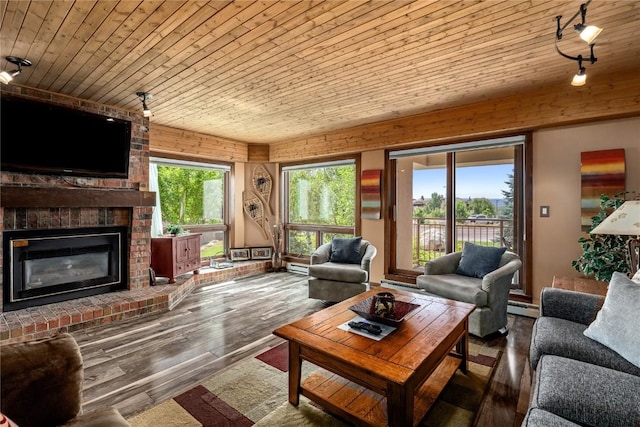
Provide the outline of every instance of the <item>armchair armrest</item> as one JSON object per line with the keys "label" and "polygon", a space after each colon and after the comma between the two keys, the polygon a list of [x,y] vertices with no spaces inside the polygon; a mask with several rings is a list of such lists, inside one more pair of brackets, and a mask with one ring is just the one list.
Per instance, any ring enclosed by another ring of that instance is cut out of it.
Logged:
{"label": "armchair armrest", "polygon": [[369,244],[366,249],[361,261],[361,268],[369,273],[370,271],[370,266],[371,262],[376,255],[377,254],[377,250],[373,245]]}
{"label": "armchair armrest", "polygon": [[451,274],[455,273],[460,261],[463,252],[453,252],[445,255],[436,259],[425,262],[424,273],[426,275]]}
{"label": "armchair armrest", "polygon": [[490,272],[483,277],[481,286],[484,291],[489,292],[497,285],[503,285],[510,289],[511,282],[514,274],[522,265],[521,259],[515,258],[509,261],[505,264],[497,269]]}
{"label": "armchair armrest", "polygon": [[310,265],[319,264],[329,262],[330,257],[331,253],[331,243],[327,243],[320,246],[311,254],[310,261]]}
{"label": "armchair armrest", "polygon": [[546,287],[541,291],[540,304],[540,316],[547,316],[559,318],[588,325],[593,321],[604,302],[604,296],[597,295],[555,288]]}

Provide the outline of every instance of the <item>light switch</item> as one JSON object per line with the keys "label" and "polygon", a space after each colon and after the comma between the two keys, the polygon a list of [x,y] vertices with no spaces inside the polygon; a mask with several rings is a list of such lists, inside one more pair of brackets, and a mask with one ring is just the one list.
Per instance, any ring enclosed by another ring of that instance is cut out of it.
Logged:
{"label": "light switch", "polygon": [[550,215],[549,206],[540,206],[540,217],[549,217]]}

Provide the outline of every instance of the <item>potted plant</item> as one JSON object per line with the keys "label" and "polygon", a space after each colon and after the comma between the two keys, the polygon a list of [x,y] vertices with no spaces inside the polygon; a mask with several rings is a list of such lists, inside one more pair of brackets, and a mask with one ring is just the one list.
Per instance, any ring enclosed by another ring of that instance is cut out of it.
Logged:
{"label": "potted plant", "polygon": [[175,236],[176,235],[182,234],[184,233],[184,229],[179,225],[175,224],[168,224],[166,230],[167,233]]}
{"label": "potted plant", "polygon": [[[578,259],[572,261],[571,264],[575,270],[595,279],[608,282],[614,272],[626,272],[630,269],[628,257],[627,242],[629,236],[597,234],[589,234],[588,237],[579,237],[578,242],[582,245],[583,252]],[[592,218],[591,231],[604,220],[616,209],[625,202],[625,195],[629,192],[621,192],[610,197],[604,194],[600,196],[599,213]]]}

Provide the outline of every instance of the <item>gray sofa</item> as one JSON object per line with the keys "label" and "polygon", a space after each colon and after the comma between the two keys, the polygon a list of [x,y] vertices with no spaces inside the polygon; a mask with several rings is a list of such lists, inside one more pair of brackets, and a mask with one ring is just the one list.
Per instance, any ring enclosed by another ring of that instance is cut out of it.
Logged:
{"label": "gray sofa", "polygon": [[507,309],[509,294],[513,277],[522,264],[518,255],[512,252],[506,251],[501,256],[498,267],[481,278],[456,274],[462,257],[463,252],[453,252],[436,259],[429,261],[425,264],[424,274],[417,277],[416,284],[418,288],[428,294],[454,300],[473,304],[477,307],[469,318],[469,332],[475,336],[484,337],[497,331],[506,332],[507,322]]}
{"label": "gray sofa", "polygon": [[584,332],[595,320],[605,301],[605,297],[555,288],[544,288],[541,294],[540,305],[540,316],[535,322],[531,339],[529,361],[533,379],[530,404],[522,426],[640,426],[640,368],[630,362],[615,351],[595,340],[585,336]]}
{"label": "gray sofa", "polygon": [[370,289],[369,281],[370,277],[370,265],[377,253],[377,249],[368,240],[361,240],[359,254],[357,258],[357,263],[332,262],[332,243],[327,243],[320,246],[310,257],[308,288],[308,298],[318,299],[329,302],[339,302]]}

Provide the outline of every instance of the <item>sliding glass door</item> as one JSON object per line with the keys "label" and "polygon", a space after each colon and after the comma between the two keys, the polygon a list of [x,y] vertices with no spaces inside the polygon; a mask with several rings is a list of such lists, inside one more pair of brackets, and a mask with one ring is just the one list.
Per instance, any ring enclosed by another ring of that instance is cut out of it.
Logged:
{"label": "sliding glass door", "polygon": [[[390,223],[392,238],[389,273],[397,278],[411,279],[422,273],[425,262],[450,252],[462,250],[465,241],[480,245],[506,248],[521,254],[524,247],[524,212],[523,208],[524,137],[514,137],[436,147],[389,152],[389,157],[394,176],[391,194],[393,213]],[[513,287],[518,290],[521,284],[517,274]]]}

